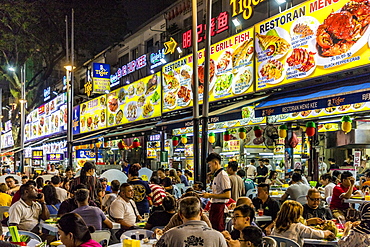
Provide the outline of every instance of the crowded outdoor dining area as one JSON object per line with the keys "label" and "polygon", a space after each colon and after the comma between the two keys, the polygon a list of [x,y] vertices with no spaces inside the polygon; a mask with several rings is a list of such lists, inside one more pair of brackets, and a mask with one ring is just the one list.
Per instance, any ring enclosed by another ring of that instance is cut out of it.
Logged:
{"label": "crowded outdoor dining area", "polygon": [[318,182],[307,181],[304,171],[297,169],[285,173],[283,178],[279,172],[273,170],[266,159],[253,160],[243,168],[235,161],[229,161],[226,166],[221,165],[221,156],[216,153],[210,153],[206,161],[208,165],[207,184],[193,180],[190,173],[180,170],[160,168],[145,176],[142,172],[148,168],[136,163],[126,165],[122,171],[115,170],[116,176],[119,172],[128,176],[126,181],[97,176],[95,163],[87,161],[77,175],[73,170],[68,168],[62,174],[52,166],[50,174],[4,174],[0,179],[0,206],[2,230],[0,246],[43,246],[88,247],[109,246],[113,247],[146,246],[168,247],[173,246],[256,246],[279,246],[284,243],[288,246],[370,246],[370,171],[366,171],[358,177],[347,170],[341,172],[332,161],[329,167],[325,166]]}

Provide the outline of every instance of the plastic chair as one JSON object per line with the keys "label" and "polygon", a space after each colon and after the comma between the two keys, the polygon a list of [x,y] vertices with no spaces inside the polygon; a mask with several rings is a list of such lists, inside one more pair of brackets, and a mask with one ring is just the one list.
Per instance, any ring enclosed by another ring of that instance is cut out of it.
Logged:
{"label": "plastic chair", "polygon": [[300,196],[295,200],[298,202],[303,205],[306,204],[307,204],[307,199],[306,195],[302,195]]}
{"label": "plastic chair", "polygon": [[[275,240],[277,244],[276,246],[279,247],[300,247],[298,243],[294,241],[283,237],[271,236],[269,237]],[[285,244],[282,244],[283,243]]]}
{"label": "plastic chair", "polygon": [[8,212],[10,207],[8,206],[0,206],[0,221],[4,220],[3,219],[3,214],[6,212]]}
{"label": "plastic chair", "polygon": [[270,237],[263,237],[263,245],[261,246],[266,247],[278,247],[277,242],[275,241],[276,240]]}
{"label": "plastic chair", "polygon": [[106,241],[107,247],[109,244],[109,242],[111,234],[109,230],[98,230],[93,233],[91,233],[91,238],[97,242],[100,243],[104,241]]}
{"label": "plastic chair", "polygon": [[151,238],[154,232],[150,230],[142,229],[137,229],[133,230],[130,230],[123,233],[120,238],[121,240],[124,239],[132,239],[133,234],[138,240],[140,239],[140,235],[144,235],[143,239],[144,238]]}
{"label": "plastic chair", "polygon": [[[28,236],[32,239],[39,241],[41,244],[42,240],[37,234],[36,234],[32,232],[19,230],[18,233],[19,231],[19,235],[23,235]],[[10,232],[7,232],[6,235],[8,237],[10,237],[11,236]]]}

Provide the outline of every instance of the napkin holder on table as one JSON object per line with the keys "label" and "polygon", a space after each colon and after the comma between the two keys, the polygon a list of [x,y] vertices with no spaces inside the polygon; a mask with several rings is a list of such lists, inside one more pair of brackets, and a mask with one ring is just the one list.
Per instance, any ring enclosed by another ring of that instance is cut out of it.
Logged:
{"label": "napkin holder on table", "polygon": [[123,239],[122,246],[123,247],[141,247],[141,243],[140,240],[128,239]]}

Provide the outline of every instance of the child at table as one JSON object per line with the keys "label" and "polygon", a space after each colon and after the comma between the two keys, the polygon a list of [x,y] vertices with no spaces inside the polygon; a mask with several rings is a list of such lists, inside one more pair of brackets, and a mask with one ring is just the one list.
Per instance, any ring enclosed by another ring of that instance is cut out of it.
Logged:
{"label": "child at table", "polygon": [[303,212],[303,206],[298,202],[290,200],[286,200],[282,205],[275,222],[275,226],[272,232],[272,235],[284,237],[292,240],[297,242],[301,246],[303,246],[304,238],[322,239],[326,238],[333,239],[335,238],[334,234],[330,231],[326,230],[325,231],[317,230],[311,228],[299,222]]}
{"label": "child at table", "polygon": [[366,247],[370,246],[370,203],[366,203],[362,208],[361,213],[360,222],[346,222],[344,231],[343,236],[338,242],[339,247]]}

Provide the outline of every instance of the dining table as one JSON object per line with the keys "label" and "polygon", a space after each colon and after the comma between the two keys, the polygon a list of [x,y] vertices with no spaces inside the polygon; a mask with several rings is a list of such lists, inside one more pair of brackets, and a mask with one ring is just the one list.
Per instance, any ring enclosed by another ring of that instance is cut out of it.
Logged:
{"label": "dining table", "polygon": [[370,202],[370,201],[369,201],[362,199],[355,198],[351,198],[349,199],[344,199],[344,202],[347,203],[351,203],[362,204]]}
{"label": "dining table", "polygon": [[[142,247],[152,247],[156,244],[157,240],[158,239],[149,239],[149,242],[148,243],[144,243],[144,241],[143,240],[139,241],[141,242],[140,245]],[[121,247],[124,245],[121,243],[118,243],[110,245],[107,247]]]}
{"label": "dining table", "polygon": [[[56,223],[47,223],[43,221],[39,224],[41,224],[41,227],[49,231],[49,232],[56,233],[58,232],[58,228]],[[121,225],[119,223],[113,222],[113,228],[111,229],[116,230],[117,230],[121,228]]]}
{"label": "dining table", "polygon": [[338,240],[334,240],[330,241],[331,240],[317,239],[311,239],[305,238],[304,240],[304,244],[315,245],[319,245],[334,246],[338,246]]}

